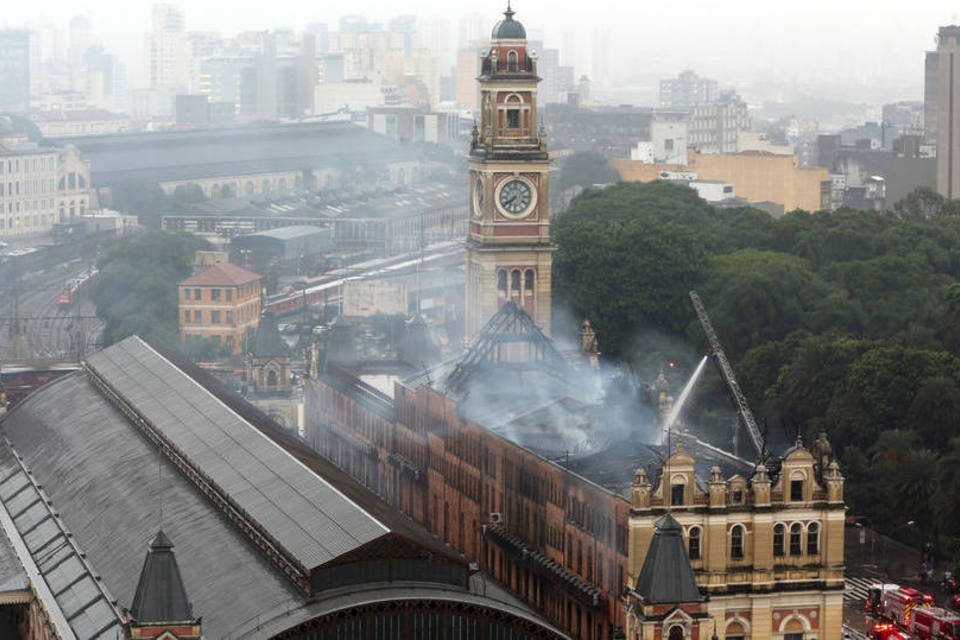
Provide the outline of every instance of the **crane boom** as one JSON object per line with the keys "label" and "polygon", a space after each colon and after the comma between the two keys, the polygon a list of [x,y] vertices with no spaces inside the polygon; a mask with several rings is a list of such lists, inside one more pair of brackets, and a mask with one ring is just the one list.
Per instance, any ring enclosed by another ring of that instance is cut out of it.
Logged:
{"label": "crane boom", "polygon": [[725,383],[730,391],[740,418],[744,424],[761,460],[766,458],[765,444],[757,424],[736,379],[732,368],[721,345],[707,313],[696,291],[690,291],[689,296],[694,306],[696,313],[705,332]]}

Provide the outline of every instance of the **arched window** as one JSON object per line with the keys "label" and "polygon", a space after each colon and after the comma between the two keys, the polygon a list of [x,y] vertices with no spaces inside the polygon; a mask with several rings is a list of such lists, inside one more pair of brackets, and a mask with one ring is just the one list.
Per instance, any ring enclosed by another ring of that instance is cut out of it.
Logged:
{"label": "arched window", "polygon": [[287,189],[287,182],[285,178],[281,177],[278,182],[278,186],[279,190],[284,191]]}
{"label": "arched window", "polygon": [[701,531],[699,527],[691,527],[689,532],[688,549],[689,560],[699,560],[701,552]]}
{"label": "arched window", "polygon": [[746,630],[741,622],[734,621],[729,624],[726,629],[725,638],[727,640],[743,640],[746,636]]}
{"label": "arched window", "polygon": [[507,57],[507,61],[508,71],[514,72],[518,71],[518,53],[514,50],[509,50]]}
{"label": "arched window", "polygon": [[269,193],[271,190],[271,185],[270,180],[266,178],[262,180],[262,184],[261,188],[263,193]]}
{"label": "arched window", "polygon": [[505,269],[500,269],[497,274],[498,290],[502,292],[506,292],[507,286],[507,273]]}
{"label": "arched window", "polygon": [[685,491],[685,483],[681,480],[679,481],[675,479],[671,482],[671,506],[682,506],[684,503]]}
{"label": "arched window", "polygon": [[668,640],[684,640],[685,636],[683,627],[676,625],[671,627],[668,634]]}
{"label": "arched window", "polygon": [[807,554],[813,556],[819,554],[819,527],[818,523],[814,522],[808,525],[807,532]]}
{"label": "arched window", "polygon": [[267,387],[273,387],[277,386],[278,382],[278,377],[276,371],[270,370],[267,375]]}
{"label": "arched window", "polygon": [[520,288],[520,270],[513,270],[511,273],[511,291],[518,292]]}
{"label": "arched window", "polygon": [[406,185],[406,172],[402,167],[397,169],[397,183],[400,185]]}
{"label": "arched window", "polygon": [[775,557],[781,557],[785,555],[785,526],[782,524],[775,524],[773,532],[773,553]]}
{"label": "arched window", "polygon": [[254,195],[255,191],[255,184],[251,181],[247,181],[245,185],[245,195],[249,196]]}
{"label": "arched window", "polygon": [[794,523],[790,529],[790,556],[798,556],[802,554],[802,532],[803,526],[799,523]]}
{"label": "arched window", "polygon": [[736,525],[731,529],[730,552],[731,559],[742,559],[744,556],[744,529],[742,525]]}
{"label": "arched window", "polygon": [[534,288],[534,271],[530,269],[525,271],[524,277],[525,283],[524,281],[525,290],[530,293]]}

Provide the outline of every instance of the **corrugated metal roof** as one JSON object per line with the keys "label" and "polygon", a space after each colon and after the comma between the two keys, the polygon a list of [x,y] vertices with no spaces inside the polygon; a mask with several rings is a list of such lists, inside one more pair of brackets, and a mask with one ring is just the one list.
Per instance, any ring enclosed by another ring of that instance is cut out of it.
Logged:
{"label": "corrugated metal roof", "polygon": [[0,445],[0,500],[4,508],[0,521],[18,554],[26,574],[32,581],[61,637],[83,639],[115,639],[122,630],[122,620],[119,612],[112,603],[112,597],[86,562],[77,544],[71,540],[67,531],[36,483],[32,480],[18,460],[9,443],[4,440]]}
{"label": "corrugated metal roof", "polygon": [[[76,372],[33,394],[5,417],[2,427],[64,521],[113,596],[124,606],[131,607],[149,541],[161,525],[176,541],[176,551],[184,585],[197,616],[202,616],[205,637],[224,638],[250,619],[303,603],[303,596],[194,486],[95,389],[84,375]],[[309,612],[288,618],[291,626],[305,619]]]}
{"label": "corrugated metal roof", "polygon": [[349,499],[325,480],[312,472],[137,337],[131,337],[91,357],[86,363],[184,454],[306,568],[318,567],[387,533],[389,529]]}

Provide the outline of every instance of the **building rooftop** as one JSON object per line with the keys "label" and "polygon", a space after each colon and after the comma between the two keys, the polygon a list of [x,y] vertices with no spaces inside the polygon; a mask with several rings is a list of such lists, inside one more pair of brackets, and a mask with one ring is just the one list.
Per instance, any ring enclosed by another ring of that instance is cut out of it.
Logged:
{"label": "building rooftop", "polygon": [[86,364],[119,395],[136,405],[138,413],[158,430],[177,449],[186,453],[194,464],[203,469],[211,483],[236,500],[237,506],[252,517],[285,550],[307,570],[318,567],[387,533],[388,528],[347,498],[320,476],[312,473],[278,445],[258,431],[191,379],[181,374],[174,365],[139,339],[131,338],[90,357]]}
{"label": "building rooftop", "polygon": [[295,225],[243,235],[238,237],[249,238],[256,237],[269,238],[284,241],[289,240],[293,240],[318,234],[324,234],[328,233],[326,228],[313,225]]}
{"label": "building rooftop", "polygon": [[180,286],[237,286],[260,280],[260,275],[227,262],[221,262],[198,273],[180,282]]}
{"label": "building rooftop", "polygon": [[91,180],[95,187],[127,180],[159,182],[285,171],[300,171],[307,168],[324,167],[338,168],[378,164],[403,159],[414,161],[418,158],[417,152],[385,137],[350,122],[254,125],[164,132],[110,134],[73,137],[52,141],[74,144],[91,164]]}
{"label": "building rooftop", "polygon": [[131,616],[139,623],[186,622],[194,620],[192,609],[173,550],[175,544],[160,530],[150,544],[130,611]]}
{"label": "building rooftop", "polygon": [[[472,583],[456,581],[466,576],[467,564],[423,529],[390,507],[214,379],[172,353],[158,351],[134,336],[90,357],[82,369],[44,387],[4,416],[0,457],[0,520],[24,569],[59,629],[72,628],[77,638],[115,638],[123,606],[146,617],[186,614],[185,596],[153,589],[170,587],[175,574],[171,563],[141,581],[145,548],[151,539],[156,562],[175,540],[177,569],[192,607],[188,614],[201,619],[206,637],[265,638],[346,606],[403,598],[405,589],[345,566],[385,558],[383,548],[432,558],[435,574],[420,573],[409,589],[436,599],[461,600],[497,607]],[[314,574],[312,598],[297,577],[296,566],[313,567],[328,563]],[[501,606],[535,621],[537,614],[503,593]],[[357,583],[346,589],[339,586],[347,577]]]}
{"label": "building rooftop", "polygon": [[699,602],[702,597],[687,555],[682,526],[669,512],[655,523],[655,531],[635,586],[635,591],[642,596],[645,603],[654,604],[673,604]]}

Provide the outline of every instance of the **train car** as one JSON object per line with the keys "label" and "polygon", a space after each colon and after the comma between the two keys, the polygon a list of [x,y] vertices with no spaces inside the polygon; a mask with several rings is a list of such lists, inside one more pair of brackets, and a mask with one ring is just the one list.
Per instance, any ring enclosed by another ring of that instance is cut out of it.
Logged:
{"label": "train car", "polygon": [[78,276],[68,281],[63,288],[58,291],[57,300],[58,307],[63,308],[72,306],[76,301],[78,296],[89,284],[98,273],[97,268],[91,267],[83,272]]}

